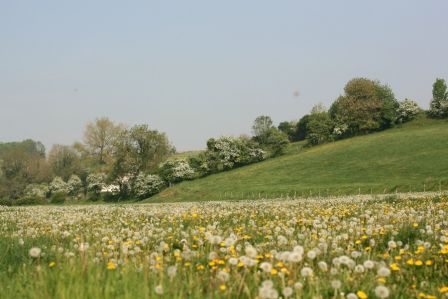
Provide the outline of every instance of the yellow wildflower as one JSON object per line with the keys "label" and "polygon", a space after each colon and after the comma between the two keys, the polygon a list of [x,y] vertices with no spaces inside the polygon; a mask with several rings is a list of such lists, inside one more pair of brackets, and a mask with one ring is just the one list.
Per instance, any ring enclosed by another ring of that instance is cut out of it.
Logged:
{"label": "yellow wildflower", "polygon": [[356,292],[358,293],[356,293],[359,298],[362,299],[367,299],[368,297],[366,293],[364,291],[360,290],[358,291]]}

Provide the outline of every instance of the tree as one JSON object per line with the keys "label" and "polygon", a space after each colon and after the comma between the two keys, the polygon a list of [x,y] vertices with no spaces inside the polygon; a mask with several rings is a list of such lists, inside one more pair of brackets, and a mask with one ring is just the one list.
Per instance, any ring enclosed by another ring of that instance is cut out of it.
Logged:
{"label": "tree", "polygon": [[444,79],[437,78],[433,85],[433,89],[432,91],[433,97],[430,103],[429,115],[434,118],[443,118],[448,117],[448,96],[447,87],[446,83]]}
{"label": "tree", "polygon": [[379,82],[363,78],[356,78],[349,81],[344,88],[345,94],[337,99],[332,105],[330,109],[330,114],[337,127],[347,127],[345,135],[352,135],[363,134],[378,130],[382,130],[387,128],[393,126],[396,121],[398,104],[391,89],[387,85],[383,85]]}
{"label": "tree", "polygon": [[271,128],[266,134],[264,146],[266,149],[270,151],[272,157],[273,156],[274,157],[283,154],[286,148],[289,143],[288,137],[286,134],[279,130],[275,128]]}
{"label": "tree", "polygon": [[66,180],[73,174],[79,172],[81,167],[80,162],[81,164],[80,158],[74,148],[69,146],[56,144],[52,148],[49,153],[48,161],[52,168],[54,174],[61,177]]}
{"label": "tree", "polygon": [[278,130],[279,130],[284,133],[288,136],[289,141],[297,141],[295,140],[296,134],[296,128],[297,124],[296,122],[288,121],[283,121],[285,122],[281,122],[278,126]]}
{"label": "tree", "polygon": [[176,151],[174,147],[170,144],[166,134],[158,132],[157,130],[152,130],[146,125],[136,125],[129,130],[128,135],[128,149],[133,161],[136,172],[151,171],[156,169],[159,164]]}
{"label": "tree", "polygon": [[316,113],[310,114],[309,121],[307,124],[307,134],[306,138],[309,145],[317,145],[322,144],[328,142],[332,140],[332,134],[334,126],[329,114],[326,112],[320,112]]}
{"label": "tree", "polygon": [[295,130],[295,140],[298,141],[305,140],[306,137],[308,133],[307,131],[307,127],[310,117],[310,115],[308,114],[302,117],[297,124]]}
{"label": "tree", "polygon": [[98,163],[105,164],[110,156],[113,150],[113,146],[116,138],[120,133],[123,129],[123,126],[116,124],[107,118],[99,118],[94,121],[87,124],[84,135],[84,141],[89,152],[93,156],[97,158]]}
{"label": "tree", "polygon": [[265,141],[266,136],[270,129],[273,128],[273,123],[272,119],[268,116],[267,116],[261,115],[263,116],[258,116],[255,120],[253,124],[252,129],[254,136],[260,144],[264,143]]}
{"label": "tree", "polygon": [[51,170],[45,158],[45,149],[42,143],[31,140],[26,140],[22,142],[0,143],[0,197],[7,197],[13,199],[18,198],[22,196],[27,185],[35,183],[37,184],[50,182],[51,176]]}

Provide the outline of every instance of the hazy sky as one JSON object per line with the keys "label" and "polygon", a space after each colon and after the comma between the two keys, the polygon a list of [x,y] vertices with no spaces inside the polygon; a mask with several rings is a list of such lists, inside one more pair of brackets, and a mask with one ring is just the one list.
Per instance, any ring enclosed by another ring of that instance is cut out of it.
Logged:
{"label": "hazy sky", "polygon": [[[9,141],[30,138],[44,142],[47,147],[54,143],[68,144],[81,139],[85,123],[105,115],[115,121],[129,124],[146,123],[153,128],[166,132],[178,150],[203,148],[208,137],[249,133],[252,122],[257,115],[268,114],[277,122],[298,119],[319,102],[329,105],[343,90],[344,84],[353,77],[364,76],[390,84],[398,99],[413,98],[427,109],[431,94],[431,86],[436,77],[448,78],[448,1],[359,1],[248,1],[244,0],[234,1],[161,1],[44,1],[0,0],[0,141]],[[301,92],[298,97],[293,96],[295,91]]]}

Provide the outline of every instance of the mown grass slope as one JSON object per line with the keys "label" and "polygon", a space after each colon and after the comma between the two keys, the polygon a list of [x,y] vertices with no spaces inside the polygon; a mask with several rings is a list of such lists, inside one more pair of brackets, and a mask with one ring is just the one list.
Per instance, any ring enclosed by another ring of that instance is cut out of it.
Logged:
{"label": "mown grass slope", "polygon": [[304,148],[299,144],[292,144],[286,155],[259,163],[237,169],[178,184],[147,200],[147,202],[219,200],[226,199],[246,199],[262,197],[269,198],[290,195],[302,196],[315,195],[341,195],[345,194],[399,192],[448,189],[448,120],[431,120],[421,115],[417,120],[383,132],[348,139],[311,148]]}

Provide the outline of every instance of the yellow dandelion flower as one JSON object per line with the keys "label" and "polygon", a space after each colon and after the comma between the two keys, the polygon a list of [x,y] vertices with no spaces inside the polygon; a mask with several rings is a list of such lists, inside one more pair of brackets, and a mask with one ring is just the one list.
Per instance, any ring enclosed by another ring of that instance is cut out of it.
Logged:
{"label": "yellow dandelion flower", "polygon": [[108,270],[112,270],[116,269],[116,264],[114,262],[110,261],[107,263],[107,268]]}
{"label": "yellow dandelion flower", "polygon": [[55,266],[56,266],[56,262],[53,261],[49,263],[49,267],[51,268]]}
{"label": "yellow dandelion flower", "polygon": [[226,286],[223,284],[222,283],[219,287],[219,288],[221,291],[225,291],[226,290]]}
{"label": "yellow dandelion flower", "polygon": [[415,263],[416,266],[422,266],[423,264],[424,263],[420,260],[416,260]]}
{"label": "yellow dandelion flower", "polygon": [[430,266],[434,263],[433,262],[432,260],[427,260],[425,263],[425,265]]}
{"label": "yellow dandelion flower", "polygon": [[439,287],[439,292],[444,294],[447,293],[448,293],[448,286],[444,286],[440,288]]}
{"label": "yellow dandelion flower", "polygon": [[414,265],[414,259],[411,258],[407,260],[406,263],[406,264],[410,265]]}
{"label": "yellow dandelion flower", "polygon": [[359,298],[362,299],[367,299],[368,297],[368,296],[364,291],[360,290],[358,291],[356,292],[358,293],[356,293]]}
{"label": "yellow dandelion flower", "polygon": [[391,270],[394,271],[400,271],[400,268],[397,263],[392,263],[390,266]]}
{"label": "yellow dandelion flower", "polygon": [[277,275],[278,271],[276,269],[272,269],[271,272],[272,275]]}

